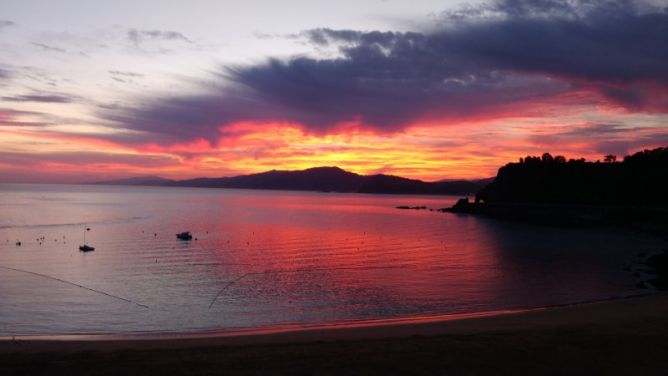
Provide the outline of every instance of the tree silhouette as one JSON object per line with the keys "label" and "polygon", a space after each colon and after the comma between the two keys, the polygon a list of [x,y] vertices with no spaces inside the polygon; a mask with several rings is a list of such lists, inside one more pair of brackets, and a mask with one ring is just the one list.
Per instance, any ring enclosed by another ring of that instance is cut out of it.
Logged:
{"label": "tree silhouette", "polygon": [[608,163],[612,163],[616,162],[617,158],[616,155],[615,155],[609,154],[611,155],[606,155],[604,158],[604,162]]}
{"label": "tree silhouette", "polygon": [[495,180],[479,191],[475,201],[491,204],[498,203],[586,204],[591,205],[647,205],[668,207],[668,148],[658,148],[653,150],[645,150],[626,157],[619,163],[615,155],[607,155],[602,162],[589,162],[584,159],[567,159],[562,156],[552,156],[546,152],[542,157],[527,156],[519,163],[511,163],[501,167]]}

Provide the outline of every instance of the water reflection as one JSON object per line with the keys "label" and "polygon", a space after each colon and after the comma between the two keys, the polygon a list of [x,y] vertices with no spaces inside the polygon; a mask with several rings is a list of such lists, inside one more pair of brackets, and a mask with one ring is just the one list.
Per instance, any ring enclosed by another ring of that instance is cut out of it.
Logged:
{"label": "water reflection", "polygon": [[[435,209],[451,204],[455,198],[357,195],[322,193],[131,187],[0,185],[0,265],[55,277],[148,306],[144,308],[85,289],[13,270],[0,268],[0,334],[154,331],[183,331],[398,317],[414,315],[466,312],[573,302],[635,292],[633,276],[621,269],[639,253],[661,248],[661,241],[632,235],[528,226],[428,211],[396,210],[397,205],[424,205]],[[97,250],[85,255],[76,250],[82,237],[82,223],[92,226],[86,238]],[[198,240],[186,242],[177,240],[174,233],[190,230]],[[25,240],[20,248],[13,245],[13,239]],[[35,239],[45,236],[41,245]]]}

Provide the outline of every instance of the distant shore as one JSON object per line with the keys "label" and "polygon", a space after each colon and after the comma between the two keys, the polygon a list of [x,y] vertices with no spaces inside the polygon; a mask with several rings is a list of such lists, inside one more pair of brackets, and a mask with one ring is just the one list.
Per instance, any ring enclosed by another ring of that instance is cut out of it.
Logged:
{"label": "distant shore", "polygon": [[4,374],[91,374],[146,374],[146,366],[154,373],[182,374],[226,372],[236,374],[339,374],[343,373],[376,374],[387,372],[394,374],[430,374],[448,372],[483,374],[499,374],[524,371],[545,374],[581,373],[608,374],[660,374],[668,368],[668,294],[656,294],[648,296],[477,317],[468,317],[456,320],[417,320],[295,329],[261,333],[241,333],[237,335],[93,340],[72,338],[64,340],[26,339],[0,341],[0,371]]}

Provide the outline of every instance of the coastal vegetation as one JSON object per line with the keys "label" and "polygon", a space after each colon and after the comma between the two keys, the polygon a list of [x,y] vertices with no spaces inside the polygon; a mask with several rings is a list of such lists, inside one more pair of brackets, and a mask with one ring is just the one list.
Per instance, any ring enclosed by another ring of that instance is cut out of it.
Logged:
{"label": "coastal vegetation", "polygon": [[667,207],[668,201],[668,148],[659,148],[652,150],[645,150],[625,157],[619,163],[616,156],[607,154],[602,161],[589,162],[584,159],[570,159],[545,153],[541,157],[529,156],[520,159],[519,163],[510,163],[500,168],[494,181],[480,190],[476,195],[476,202],[495,203],[527,203],[580,205],[634,205]]}
{"label": "coastal vegetation", "polygon": [[592,162],[581,159],[571,159],[546,153],[539,157],[529,156],[516,163],[510,163],[500,168],[494,180],[475,194],[475,202],[470,202],[467,198],[459,200],[453,207],[445,210],[453,212],[485,215],[499,218],[537,223],[580,226],[600,225],[611,226],[620,226],[636,230],[668,234],[668,148],[658,148],[651,150],[646,150],[624,157],[622,161],[611,155],[606,156],[603,161]]}

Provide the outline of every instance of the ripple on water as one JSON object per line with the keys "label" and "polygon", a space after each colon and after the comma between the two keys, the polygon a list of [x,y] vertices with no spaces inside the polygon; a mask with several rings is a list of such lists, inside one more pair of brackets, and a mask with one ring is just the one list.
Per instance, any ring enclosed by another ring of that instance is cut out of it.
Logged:
{"label": "ripple on water", "polygon": [[[635,277],[623,267],[637,261],[636,252],[650,252],[666,245],[662,240],[630,234],[546,228],[498,222],[437,212],[395,210],[398,204],[446,207],[455,200],[449,197],[384,196],[202,189],[68,186],[14,186],[10,189],[0,187],[0,205],[9,215],[0,230],[0,294],[0,335],[168,331],[175,332],[259,327],[292,324],[316,324],[365,319],[384,319],[429,314],[460,313],[567,303],[635,293]],[[86,239],[97,251],[85,254],[78,252],[84,226],[92,227]],[[187,242],[176,240],[176,232],[191,230],[197,239]],[[23,239],[21,248],[14,245],[14,239]],[[14,201],[25,205],[12,207]]]}

